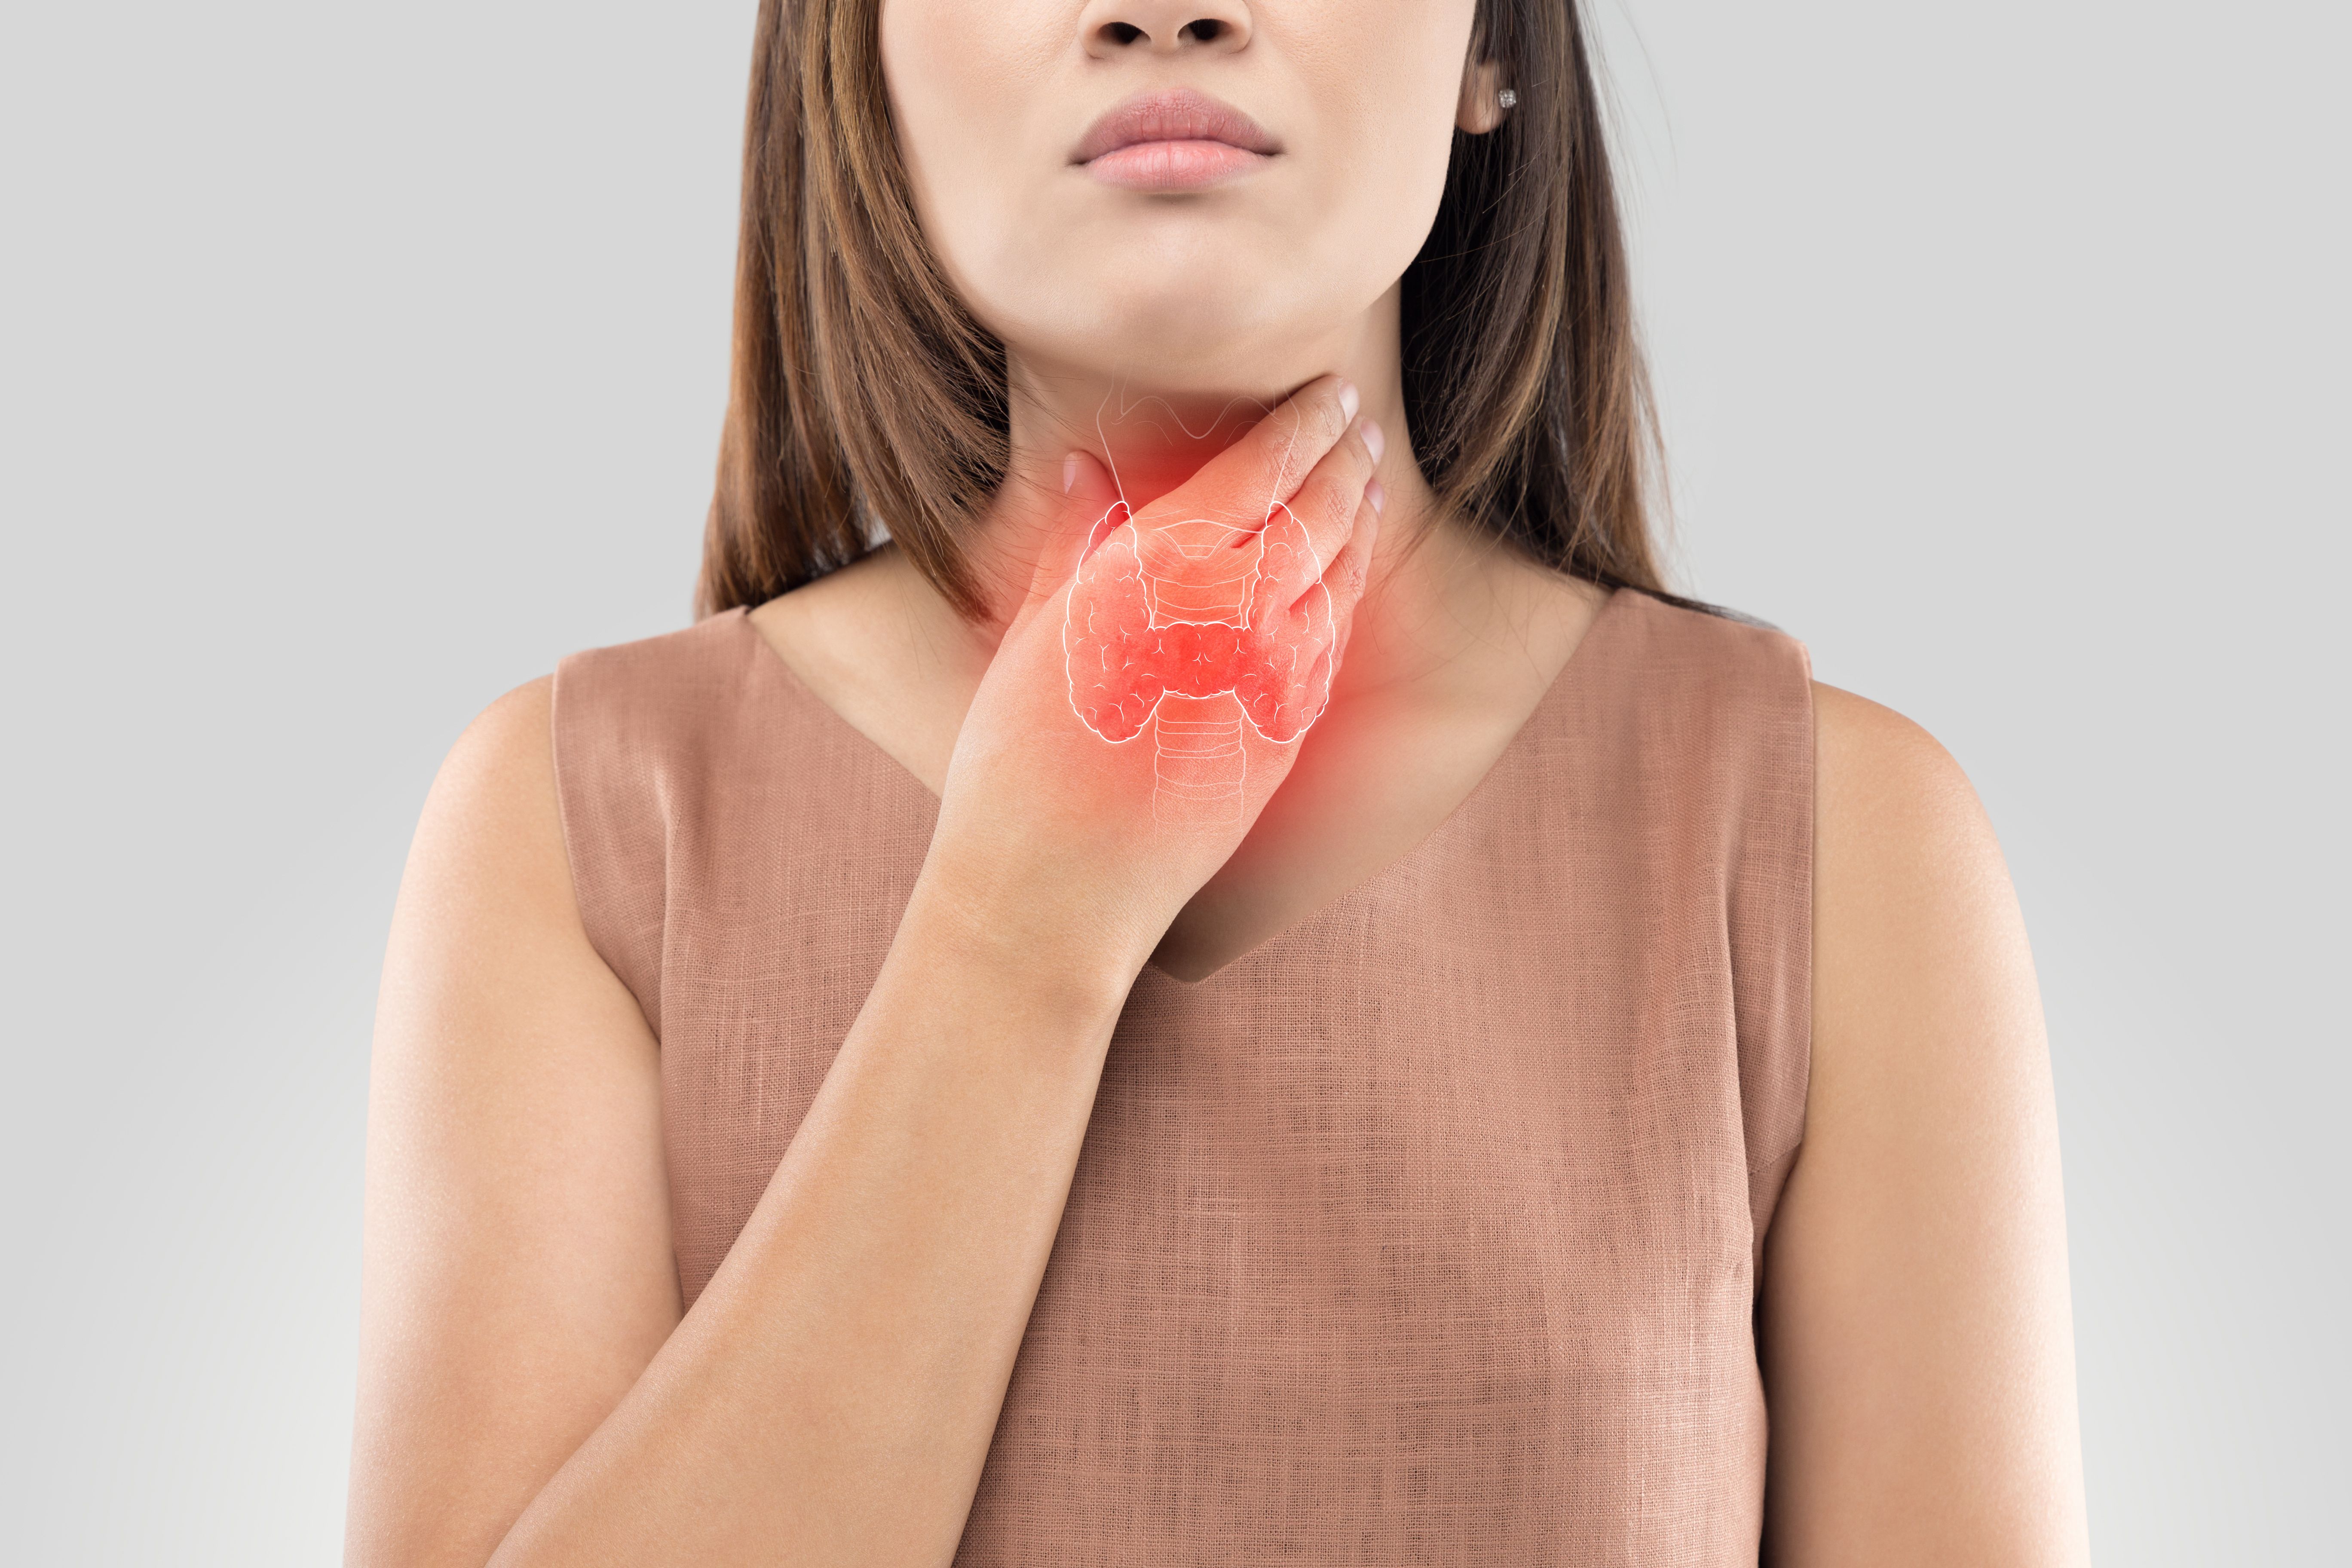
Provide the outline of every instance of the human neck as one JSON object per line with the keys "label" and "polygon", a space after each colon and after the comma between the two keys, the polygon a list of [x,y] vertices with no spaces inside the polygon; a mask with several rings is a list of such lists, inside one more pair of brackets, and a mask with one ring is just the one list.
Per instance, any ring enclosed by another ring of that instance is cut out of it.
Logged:
{"label": "human neck", "polygon": [[970,552],[993,612],[979,633],[992,647],[1026,591],[1035,544],[1061,500],[1061,470],[1067,452],[1088,451],[1114,475],[1129,507],[1139,510],[1181,484],[1266,411],[1315,376],[1335,371],[1358,385],[1362,413],[1380,422],[1387,447],[1376,473],[1386,493],[1369,588],[1358,609],[1335,700],[1346,689],[1371,690],[1409,679],[1446,658],[1494,606],[1472,606],[1479,587],[1475,544],[1440,518],[1433,493],[1414,458],[1403,403],[1394,290],[1354,331],[1283,353],[1258,374],[1232,374],[1216,388],[1149,385],[1142,378],[1077,370],[1008,355],[1011,450],[1006,479],[975,531]]}

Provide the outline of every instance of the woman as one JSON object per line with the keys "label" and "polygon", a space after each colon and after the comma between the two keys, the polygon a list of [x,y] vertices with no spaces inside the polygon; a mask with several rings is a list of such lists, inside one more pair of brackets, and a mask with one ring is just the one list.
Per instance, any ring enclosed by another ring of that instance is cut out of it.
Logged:
{"label": "woman", "polygon": [[455,747],[428,800],[394,922],[372,1087],[362,1368],[349,1536],[353,1563],[1485,1562],[2078,1563],[2085,1557],[2053,1099],[2030,957],[1998,847],[1958,766],[1902,717],[1813,681],[1794,638],[1663,592],[1643,514],[1646,405],[1591,79],[1573,6],[1551,0],[769,1],[754,45],[732,396],[694,626],[570,658],[487,710]]}

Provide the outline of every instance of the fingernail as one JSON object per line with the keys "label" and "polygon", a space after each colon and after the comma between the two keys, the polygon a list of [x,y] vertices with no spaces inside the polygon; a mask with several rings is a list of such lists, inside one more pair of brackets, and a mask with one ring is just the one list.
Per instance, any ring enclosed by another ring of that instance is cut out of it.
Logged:
{"label": "fingernail", "polygon": [[1361,405],[1359,390],[1352,382],[1342,380],[1339,390],[1339,396],[1344,418],[1352,421]]}
{"label": "fingernail", "polygon": [[1377,515],[1381,511],[1384,505],[1385,492],[1379,481],[1375,479],[1368,481],[1364,494]]}
{"label": "fingernail", "polygon": [[1372,459],[1377,463],[1382,456],[1385,447],[1384,434],[1376,420],[1367,416],[1362,423],[1362,437]]}
{"label": "fingernail", "polygon": [[1064,493],[1067,493],[1072,489],[1078,471],[1079,458],[1076,451],[1066,455],[1062,473],[1062,487]]}

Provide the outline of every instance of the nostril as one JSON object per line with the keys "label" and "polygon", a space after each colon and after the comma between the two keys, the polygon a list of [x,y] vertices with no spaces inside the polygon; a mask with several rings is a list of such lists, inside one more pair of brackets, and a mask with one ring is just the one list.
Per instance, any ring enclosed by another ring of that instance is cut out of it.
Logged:
{"label": "nostril", "polygon": [[[1180,42],[1188,38],[1199,42],[1212,42],[1232,32],[1232,24],[1217,18],[1199,18],[1187,23],[1178,31],[1177,37]],[[1140,41],[1149,41],[1149,36],[1143,28],[1129,23],[1114,22],[1105,24],[1099,30],[1099,35],[1112,45],[1123,47]]]}

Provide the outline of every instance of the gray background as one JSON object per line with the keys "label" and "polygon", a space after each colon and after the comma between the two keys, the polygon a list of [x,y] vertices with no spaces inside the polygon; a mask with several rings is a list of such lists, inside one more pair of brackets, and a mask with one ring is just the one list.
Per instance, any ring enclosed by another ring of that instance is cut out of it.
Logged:
{"label": "gray background", "polygon": [[[0,28],[0,502],[6,528],[5,1100],[0,1135],[8,1278],[0,1556],[45,1563],[320,1563],[338,1553],[354,1367],[366,1056],[381,950],[407,840],[434,768],[471,715],[566,652],[684,625],[721,405],[749,1],[666,6],[430,1],[388,7],[230,4],[16,6]],[[2346,279],[2344,7],[1990,0],[1975,7],[1601,0],[1643,294],[1675,458],[1683,584],[1803,637],[1822,677],[1911,714],[1960,758],[1998,824],[2035,939],[2061,1098],[2094,1538],[2108,1563],[2322,1563],[2344,1484],[2342,784]]]}

